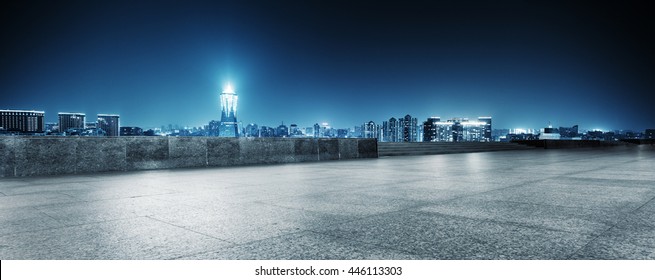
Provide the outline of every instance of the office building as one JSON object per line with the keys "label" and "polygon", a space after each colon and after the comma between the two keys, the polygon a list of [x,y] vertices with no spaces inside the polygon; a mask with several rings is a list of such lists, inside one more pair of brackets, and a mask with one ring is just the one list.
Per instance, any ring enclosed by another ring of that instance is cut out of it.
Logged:
{"label": "office building", "polygon": [[219,130],[219,136],[224,137],[239,137],[239,132],[237,118],[237,110],[238,96],[235,92],[230,84],[224,89],[220,95],[221,115],[221,120]]}
{"label": "office building", "polygon": [[119,126],[120,128],[119,121],[119,115],[111,114],[97,114],[97,128],[105,132],[105,136],[119,136],[119,131],[120,133]]}
{"label": "office building", "polygon": [[44,116],[44,111],[13,110],[0,110],[0,130],[7,132],[28,133],[26,134],[40,133],[44,133],[45,129]]}
{"label": "office building", "polygon": [[492,134],[492,118],[490,117],[478,117],[478,122],[480,123],[484,123],[484,125],[482,129],[482,133],[480,141],[485,142],[489,142],[493,141]]}
{"label": "office building", "polygon": [[79,134],[79,132],[85,128],[85,119],[86,115],[83,113],[74,113],[60,112],[58,113],[59,127],[59,132],[64,133],[68,135],[73,134]]}

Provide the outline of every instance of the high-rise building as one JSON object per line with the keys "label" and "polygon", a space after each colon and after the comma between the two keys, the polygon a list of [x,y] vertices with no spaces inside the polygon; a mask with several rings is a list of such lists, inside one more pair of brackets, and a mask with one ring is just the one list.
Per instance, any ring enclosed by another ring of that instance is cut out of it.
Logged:
{"label": "high-rise building", "polygon": [[11,132],[28,133],[42,133],[45,131],[44,116],[44,111],[11,110],[0,110],[0,130]]}
{"label": "high-rise building", "polygon": [[119,115],[113,114],[98,114],[97,117],[97,128],[102,129],[106,134],[106,136],[119,136],[120,131],[119,128],[120,127],[119,122]]}
{"label": "high-rise building", "polygon": [[397,119],[393,117],[387,121],[383,122],[383,136],[381,140],[385,142],[399,142],[402,138],[400,135],[399,123]]}
{"label": "high-rise building", "polygon": [[402,142],[417,142],[418,138],[417,127],[417,118],[412,118],[409,114],[404,117],[405,118],[400,119],[400,125],[399,125],[402,130]]}
{"label": "high-rise building", "polygon": [[440,142],[459,142],[463,141],[484,142],[488,142],[492,141],[491,134],[492,129],[491,124],[491,117],[479,117],[477,121],[471,121],[467,118],[452,118],[442,122],[439,117],[427,118],[427,120],[423,126],[423,141]]}
{"label": "high-rise building", "polygon": [[289,135],[289,130],[287,126],[283,124],[281,124],[281,125],[277,127],[276,132],[277,133],[275,133],[277,137],[288,137]]}
{"label": "high-rise building", "polygon": [[480,141],[486,142],[490,142],[493,140],[492,135],[492,118],[490,117],[478,117],[478,122],[480,123],[484,123],[484,125],[482,133],[482,138]]}
{"label": "high-rise building", "polygon": [[221,121],[219,131],[219,136],[224,137],[239,137],[239,132],[237,118],[237,106],[238,96],[235,92],[229,83],[224,89],[220,95],[221,111]]}
{"label": "high-rise building", "polygon": [[423,129],[423,141],[426,142],[434,142],[438,141],[437,135],[437,125],[440,121],[440,117],[430,117],[424,122]]}
{"label": "high-rise building", "polygon": [[314,138],[318,138],[321,137],[320,131],[320,127],[318,123],[316,123],[313,125],[314,137]]}
{"label": "high-rise building", "polygon": [[81,130],[85,128],[85,113],[71,113],[61,112],[58,113],[59,125],[59,132],[65,133],[69,134],[69,130]]}
{"label": "high-rise building", "polygon": [[362,128],[363,134],[363,138],[377,138],[379,137],[378,132],[378,126],[372,121],[366,122],[368,123],[363,124],[363,130]]}

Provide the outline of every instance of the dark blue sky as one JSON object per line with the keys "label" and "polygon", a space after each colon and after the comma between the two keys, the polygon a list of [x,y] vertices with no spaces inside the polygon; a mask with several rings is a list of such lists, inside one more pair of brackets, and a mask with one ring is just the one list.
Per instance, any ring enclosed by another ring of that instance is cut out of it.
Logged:
{"label": "dark blue sky", "polygon": [[245,124],[277,125],[281,122],[309,126],[316,122],[328,122],[335,127],[350,127],[371,120],[377,122],[410,114],[422,121],[429,116],[454,117],[493,116],[495,128],[539,128],[550,122],[557,127],[578,124],[581,128],[626,129],[655,128],[655,2],[651,1],[428,1],[207,1],[4,1],[1,8],[0,108],[46,110],[46,121],[55,121],[57,111],[84,112],[92,116],[99,113],[119,113],[122,125],[152,127],[167,124],[198,126],[220,117],[218,96],[224,83],[232,82],[239,96],[238,118]]}

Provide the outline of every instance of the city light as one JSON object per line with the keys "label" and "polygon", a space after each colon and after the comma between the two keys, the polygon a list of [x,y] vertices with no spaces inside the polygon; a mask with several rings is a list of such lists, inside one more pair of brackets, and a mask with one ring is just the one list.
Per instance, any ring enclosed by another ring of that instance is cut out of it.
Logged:
{"label": "city light", "polygon": [[231,84],[232,83],[228,83],[223,89],[223,93],[234,94],[235,92]]}

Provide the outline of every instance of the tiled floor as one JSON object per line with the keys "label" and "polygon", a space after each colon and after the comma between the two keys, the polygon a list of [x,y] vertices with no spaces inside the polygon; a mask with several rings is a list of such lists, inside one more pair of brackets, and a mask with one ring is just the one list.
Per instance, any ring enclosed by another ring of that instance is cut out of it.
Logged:
{"label": "tiled floor", "polygon": [[596,149],[536,150],[381,158],[375,159],[225,168],[187,169],[24,178],[0,178],[0,259],[655,259],[655,148],[650,146]]}

